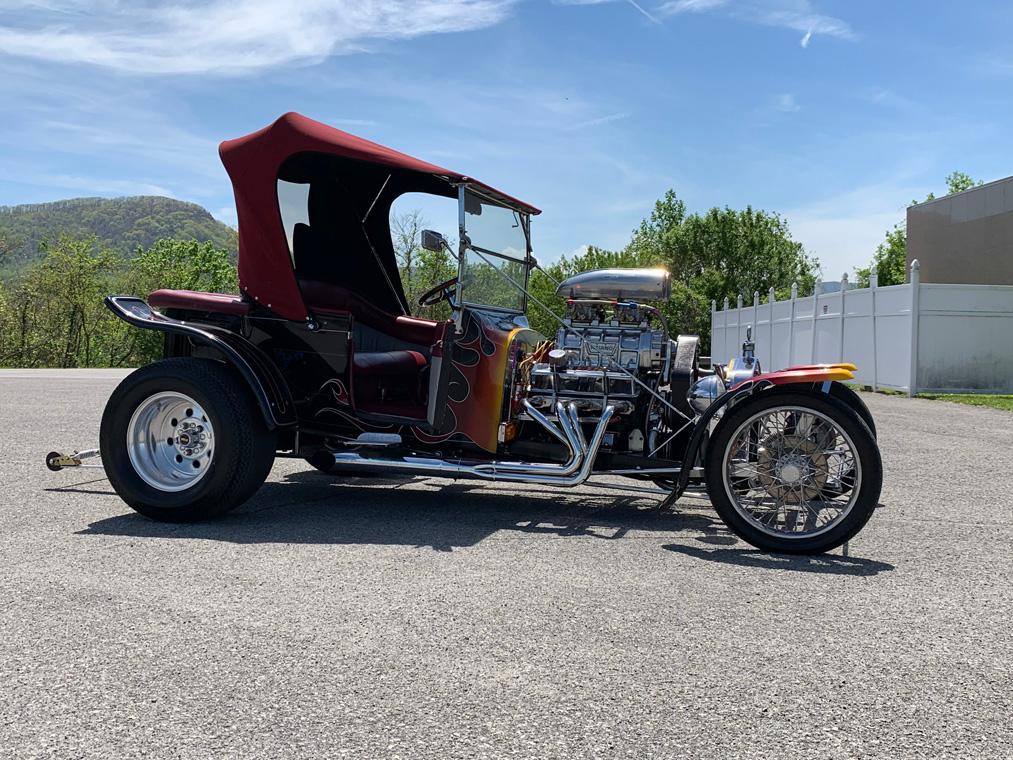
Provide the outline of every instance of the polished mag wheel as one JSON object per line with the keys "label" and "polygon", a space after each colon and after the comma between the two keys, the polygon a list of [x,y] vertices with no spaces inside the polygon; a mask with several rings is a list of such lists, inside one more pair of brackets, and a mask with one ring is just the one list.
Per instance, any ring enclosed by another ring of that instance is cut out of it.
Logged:
{"label": "polished mag wheel", "polygon": [[154,394],[141,403],[134,412],[127,426],[126,443],[129,460],[140,478],[150,486],[164,492],[177,492],[192,487],[206,475],[210,468],[215,452],[214,429],[204,409],[192,398],[182,393],[171,391]]}
{"label": "polished mag wheel", "polygon": [[248,384],[231,366],[219,361],[194,357],[175,357],[151,363],[127,376],[113,392],[103,414],[100,437],[103,464],[112,486],[126,503],[140,513],[154,519],[175,522],[188,522],[218,517],[244,502],[258,489],[270,472],[277,446],[277,436],[268,427]]}

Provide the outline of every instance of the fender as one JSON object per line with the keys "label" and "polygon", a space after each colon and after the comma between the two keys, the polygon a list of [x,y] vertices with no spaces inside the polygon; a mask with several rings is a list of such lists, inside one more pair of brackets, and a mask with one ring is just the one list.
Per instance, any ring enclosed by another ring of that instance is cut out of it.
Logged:
{"label": "fender", "polygon": [[[752,380],[767,380],[775,386],[791,386],[799,384],[809,385],[811,391],[827,393],[854,410],[862,419],[876,438],[877,432],[875,422],[865,402],[850,388],[841,382],[853,379],[856,365],[849,363],[798,365],[776,372],[757,375]],[[828,388],[822,388],[823,384],[828,384]],[[791,390],[802,390],[796,387]]]}
{"label": "fender", "polygon": [[765,381],[774,385],[833,382],[854,379],[853,373],[854,365],[804,365],[766,373],[755,375],[732,386],[732,390],[751,382]]}
{"label": "fender", "polygon": [[811,365],[762,374],[739,383],[715,400],[697,420],[686,450],[675,494],[680,497],[688,484],[691,472],[698,457],[710,423],[716,414],[724,408],[757,392],[799,392],[809,394],[827,394],[832,402],[841,405],[859,416],[875,437],[875,426],[870,412],[862,400],[850,389],[840,383],[838,379],[853,379],[852,371],[839,365]]}
{"label": "fender", "polygon": [[186,322],[169,317],[155,311],[142,299],[130,296],[108,296],[103,301],[114,315],[135,327],[182,335],[216,350],[238,371],[248,385],[269,429],[294,425],[297,421],[293,399],[287,385],[270,360],[258,347],[234,332],[210,325]]}

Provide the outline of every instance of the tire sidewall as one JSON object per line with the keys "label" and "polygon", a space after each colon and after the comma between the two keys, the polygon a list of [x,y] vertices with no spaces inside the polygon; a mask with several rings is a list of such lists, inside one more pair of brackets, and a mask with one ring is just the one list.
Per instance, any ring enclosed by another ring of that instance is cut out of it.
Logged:
{"label": "tire sidewall", "polygon": [[[237,444],[237,426],[244,421],[236,418],[237,391],[241,391],[223,364],[209,360],[188,360],[206,363],[208,372],[202,374],[203,383],[196,382],[181,361],[169,359],[147,365],[128,376],[112,394],[103,414],[100,435],[100,447],[105,468],[118,495],[129,505],[141,513],[164,520],[188,520],[206,512],[223,497],[231,484],[242,452]],[[149,485],[139,476],[129,458],[126,445],[129,421],[137,408],[153,395],[165,391],[180,392],[192,398],[207,413],[215,438],[212,460],[207,473],[189,488],[174,492],[162,491]]]}
{"label": "tire sidewall", "polygon": [[[836,548],[857,534],[869,520],[878,502],[882,481],[882,464],[875,438],[860,415],[845,403],[826,394],[774,390],[763,391],[736,405],[724,415],[711,436],[706,462],[707,489],[714,507],[728,527],[742,539],[762,550],[791,554],[817,554]],[[847,516],[830,530],[807,538],[797,538],[773,536],[757,528],[738,512],[727,489],[724,477],[724,458],[732,436],[742,423],[759,412],[779,406],[807,407],[828,417],[841,427],[851,440],[862,468],[862,480],[856,500]]]}

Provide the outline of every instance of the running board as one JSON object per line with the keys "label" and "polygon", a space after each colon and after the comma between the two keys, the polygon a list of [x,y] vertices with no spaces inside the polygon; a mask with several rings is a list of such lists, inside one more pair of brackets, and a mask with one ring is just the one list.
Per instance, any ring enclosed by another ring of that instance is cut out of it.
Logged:
{"label": "running board", "polygon": [[368,432],[362,432],[355,439],[347,441],[345,445],[356,446],[383,447],[401,444],[402,440],[400,435],[396,433]]}

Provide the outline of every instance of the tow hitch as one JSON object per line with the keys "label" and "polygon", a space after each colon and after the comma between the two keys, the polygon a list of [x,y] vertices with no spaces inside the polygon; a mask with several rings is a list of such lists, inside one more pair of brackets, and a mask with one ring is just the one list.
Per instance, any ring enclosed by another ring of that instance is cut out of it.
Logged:
{"label": "tow hitch", "polygon": [[100,450],[96,448],[82,451],[76,451],[71,454],[62,454],[58,452],[50,452],[46,457],[46,465],[49,470],[56,471],[69,467],[102,468],[102,464],[83,464],[84,460],[95,458],[100,458]]}

